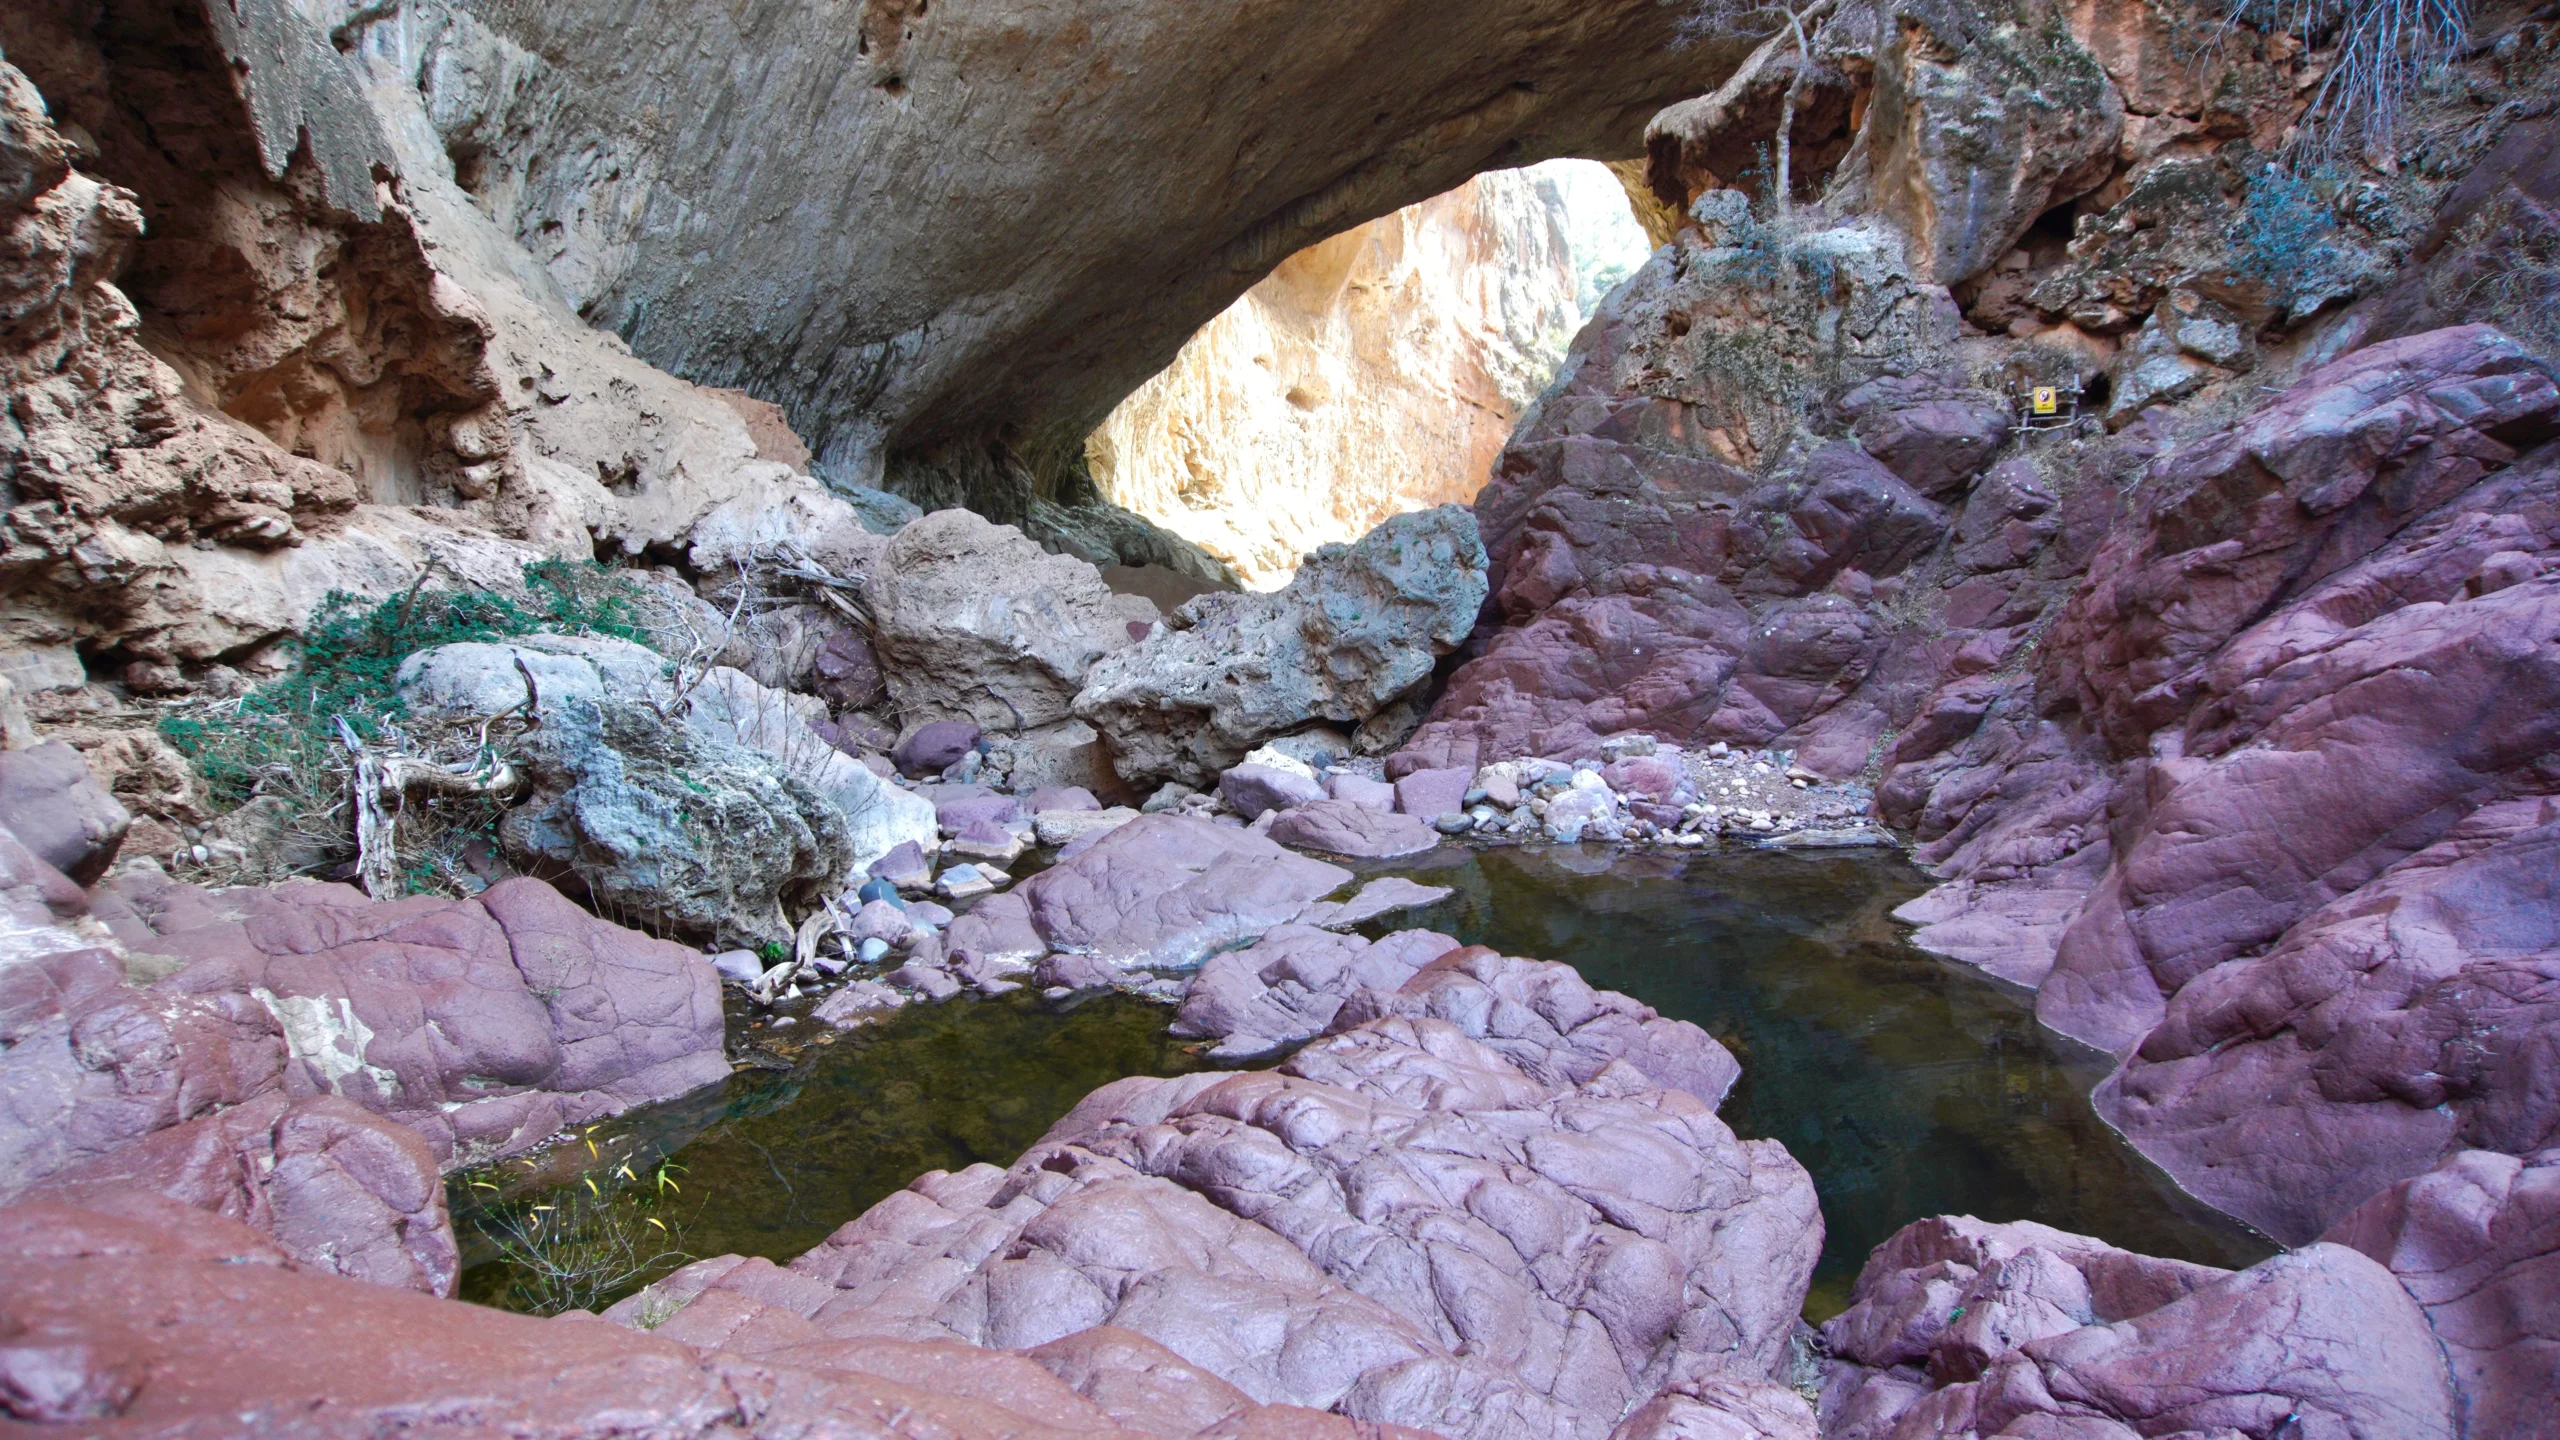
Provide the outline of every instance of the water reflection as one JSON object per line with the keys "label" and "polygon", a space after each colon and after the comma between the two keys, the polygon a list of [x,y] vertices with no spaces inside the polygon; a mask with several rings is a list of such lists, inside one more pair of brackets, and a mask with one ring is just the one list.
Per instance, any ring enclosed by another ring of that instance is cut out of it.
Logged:
{"label": "water reflection", "polygon": [[[1743,1061],[1743,1078],[1722,1113],[1742,1135],[1780,1140],[1815,1177],[1829,1231],[1808,1315],[1835,1314],[1869,1249],[1910,1220],[1940,1213],[2037,1220],[2148,1253],[2239,1266],[2271,1253],[2267,1243],[2182,1195],[2100,1122],[2084,1098],[2104,1062],[2038,1029],[2025,998],[1907,946],[1889,913],[1927,882],[1899,857],[1863,851],[1805,855],[1750,851],[1635,858],[1563,848],[1437,851],[1419,863],[1373,868],[1455,888],[1452,899],[1393,924],[1426,925],[1509,953],[1568,961],[1591,980],[1710,1029]],[[721,1087],[612,1121],[580,1142],[455,1186],[457,1226],[468,1248],[465,1298],[497,1301],[509,1274],[483,1239],[478,1217],[624,1165],[639,1175],[670,1154],[683,1166],[685,1247],[697,1256],[736,1252],[788,1260],[925,1170],[1010,1161],[1092,1088],[1125,1075],[1179,1073],[1197,1061],[1163,1034],[1167,1009],[1116,995],[1055,1015],[1027,995],[911,1008],[887,1024],[822,1042],[810,1029],[733,1031],[731,1053],[758,1056],[772,1069],[743,1071]]]}
{"label": "water reflection", "polygon": [[1835,1314],[1870,1249],[1909,1221],[1942,1212],[2040,1221],[2140,1251],[2222,1265],[2246,1265],[2272,1252],[2267,1242],[2181,1193],[2101,1122],[2085,1099],[2106,1061],[2039,1028],[2026,997],[1908,946],[1889,911],[1926,888],[1926,878],[1897,856],[1868,851],[1800,854],[1755,851],[1617,860],[1592,849],[1440,851],[1422,865],[1384,870],[1458,890],[1450,902],[1395,923],[1422,924],[1511,953],[1568,961],[1590,980],[1709,1029],[1743,1061],[1743,1076],[1722,1114],[1745,1137],[1779,1139],[1815,1177],[1829,1231],[1809,1314]]}

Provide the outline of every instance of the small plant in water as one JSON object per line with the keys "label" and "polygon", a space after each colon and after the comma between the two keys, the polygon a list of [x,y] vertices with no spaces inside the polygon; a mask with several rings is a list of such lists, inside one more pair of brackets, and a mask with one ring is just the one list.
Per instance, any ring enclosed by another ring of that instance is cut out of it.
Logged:
{"label": "small plant in water", "polygon": [[[576,1310],[601,1310],[693,1259],[682,1247],[683,1225],[668,1212],[667,1201],[682,1189],[674,1177],[684,1168],[667,1159],[644,1178],[625,1163],[610,1176],[625,1183],[611,1190],[591,1176],[531,1200],[495,1206],[478,1219],[478,1229],[510,1273],[500,1303],[519,1313],[549,1316]],[[473,1188],[496,1189],[490,1181],[474,1180]]]}

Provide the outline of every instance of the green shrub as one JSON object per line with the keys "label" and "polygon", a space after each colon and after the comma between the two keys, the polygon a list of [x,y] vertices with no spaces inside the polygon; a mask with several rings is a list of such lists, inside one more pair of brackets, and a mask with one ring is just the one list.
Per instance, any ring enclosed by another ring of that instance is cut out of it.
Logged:
{"label": "green shrub", "polygon": [[2334,167],[2316,166],[2296,169],[2269,162],[2248,179],[2241,213],[2227,237],[2234,254],[2234,269],[2243,275],[2282,288],[2293,276],[2336,268],[2342,261],[2335,241],[2340,232],[2334,205],[2339,176]]}
{"label": "green shrub", "polygon": [[[602,567],[550,560],[525,567],[523,600],[476,589],[425,589],[425,581],[402,596],[374,603],[338,592],[327,598],[302,638],[295,669],[238,699],[171,713],[158,726],[204,781],[214,812],[228,813],[264,796],[281,801],[279,825],[292,836],[293,870],[322,870],[354,856],[352,820],[344,811],[349,758],[339,731],[341,722],[367,744],[388,740],[405,745],[415,738],[397,733],[404,711],[393,684],[401,664],[413,653],[445,644],[498,641],[542,632],[602,635],[648,643],[633,582]],[[493,829],[500,808],[491,802],[438,802],[474,834]],[[426,855],[403,858],[412,891],[433,891],[452,865]]]}

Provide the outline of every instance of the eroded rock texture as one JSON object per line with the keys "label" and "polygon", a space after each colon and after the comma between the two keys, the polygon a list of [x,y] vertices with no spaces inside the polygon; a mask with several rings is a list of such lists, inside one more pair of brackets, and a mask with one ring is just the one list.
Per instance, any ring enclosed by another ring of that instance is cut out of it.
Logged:
{"label": "eroded rock texture", "polygon": [[50,1203],[0,1210],[0,1314],[13,1337],[5,1373],[9,1420],[120,1438],[224,1425],[223,1433],[351,1438],[428,1424],[544,1436],[615,1433],[784,1440],[816,1434],[931,1440],[959,1437],[1251,1440],[1429,1440],[1421,1432],[1282,1405],[1263,1405],[1139,1335],[1102,1327],[1018,1355],[950,1342],[840,1341],[785,1329],[789,1318],[766,1306],[760,1329],[708,1346],[578,1317],[546,1321],[348,1283],[311,1270],[238,1223],[183,1209],[145,1222]]}
{"label": "eroded rock texture", "polygon": [[1456,506],[1395,516],[1351,546],[1328,546],[1309,557],[1286,588],[1273,594],[1205,594],[1186,603],[1143,641],[1109,654],[1090,668],[1075,713],[1111,738],[1115,767],[1123,780],[1207,785],[1267,740],[1322,723],[1362,731],[1372,753],[1392,746],[1414,722],[1437,659],[1458,647],[1485,598],[1485,554],[1473,516]]}
{"label": "eroded rock texture", "polygon": [[0,272],[0,356],[12,394],[26,397],[0,448],[12,489],[0,622],[10,643],[154,666],[162,688],[184,688],[211,660],[265,670],[333,590],[372,600],[402,593],[431,564],[447,579],[507,592],[527,560],[712,545],[694,563],[724,568],[740,546],[821,548],[830,529],[860,528],[862,512],[800,473],[809,460],[770,406],[677,382],[583,322],[460,185],[406,74],[408,29],[345,13],[375,44],[341,50],[303,8],[265,3],[234,7],[13,7],[0,21],[6,80]]}
{"label": "eroded rock texture", "polygon": [[2377,1195],[2342,1220],[2324,1239],[2353,1248],[2388,1266],[2422,1307],[2453,1369],[2462,1434],[2540,1436],[2560,1430],[2547,1402],[2552,1374],[2560,1363],[2560,1153],[2545,1151],[2523,1157],[2472,1150]]}
{"label": "eroded rock texture", "polygon": [[[2545,358],[2492,326],[2407,329],[2432,281],[2422,258],[2394,291],[2309,338],[2286,336],[2289,301],[2231,280],[2249,261],[2243,229],[2196,230],[2232,197],[2198,170],[2246,162],[2238,137],[2272,124],[2301,57],[2266,39],[2208,96],[2176,79],[2177,16],[2089,10],[1963,47],[1958,20],[1900,9],[1866,42],[1855,10],[1831,16],[1809,64],[1768,49],[1723,92],[1660,123],[1653,178],[1690,200],[1690,226],[1579,338],[1564,381],[1523,425],[1479,505],[1494,599],[1431,717],[1389,772],[1457,770],[1516,755],[1591,756],[1616,732],[1778,747],[1813,775],[1872,780],[1878,810],[1949,883],[1906,909],[1924,944],[2038,991],[2044,1021],[2119,1058],[2098,1099],[2111,1119],[2198,1194],[2290,1243],[2310,1243],[2369,1195],[2467,1149],[2536,1154],[2560,1122],[2532,1074],[2550,1041],[2544,847],[2555,786],[2549,730],[2560,402]],[[1817,177],[1789,214],[1706,185],[1792,87]],[[2012,435],[2019,386],[2107,373],[2116,393],[2077,435]],[[2118,313],[2047,308],[1991,341],[1953,326],[2116,266]],[[1965,136],[1923,115],[1961,96],[1985,134],[2036,131],[1987,171],[1927,159]],[[2540,172],[2509,149],[2450,215],[2530,198]],[[2077,239],[2048,256],[2026,213],[2079,188]],[[2409,152],[2441,167],[2489,145],[2502,111]],[[2031,100],[2079,85],[2108,90],[2064,117]],[[2125,117],[2113,152],[2071,136]],[[2309,255],[2284,278],[2327,285]],[[2168,224],[2172,190],[2201,208]]]}
{"label": "eroded rock texture", "polygon": [[[64,959],[12,964],[15,1035],[6,1054],[11,1182],[18,1186],[110,1154],[151,1133],[272,1092],[293,1100],[333,1094],[418,1131],[439,1161],[520,1151],[567,1126],[724,1077],[717,978],[700,954],[602,923],[535,880],[507,881],[467,903],[425,898],[376,904],[346,886],[304,884],[271,891],[201,891],[134,871],[98,891],[94,917],[125,955],[61,948]],[[125,984],[128,974],[157,979],[147,990]]]}
{"label": "eroded rock texture", "polygon": [[[396,46],[446,149],[466,158],[482,202],[542,263],[580,312],[622,333],[642,355],[703,383],[736,385],[784,404],[826,468],[877,476],[885,449],[943,451],[936,465],[889,476],[932,506],[963,501],[999,520],[1021,519],[1027,484],[984,456],[1005,425],[1067,451],[1194,332],[1285,258],[1350,227],[1454,188],[1478,172],[1568,154],[1629,153],[1652,110],[1712,82],[1730,56],[1720,43],[1673,44],[1684,14],[1655,0],[1505,0],[1459,24],[1415,0],[1372,0],[1320,27],[1285,9],[1205,16],[1192,7],[934,8],[888,0],[819,13],[784,4],[715,12],[681,0],[610,17],[507,3],[434,4],[359,30],[367,49]],[[649,117],[665,93],[688,95],[693,122],[672,133]],[[1097,170],[1054,163],[1058,155],[1144,157]],[[965,182],[945,168],[961,152],[977,157]]]}
{"label": "eroded rock texture", "polygon": [[2267,1435],[2301,1434],[2451,1440],[2456,1431],[2452,1379],[2419,1305],[2386,1268],[2343,1244],[2316,1244],[2236,1273],[2145,1257],[2030,1223],[1991,1225],[1966,1217],[1943,1217],[1914,1224],[1879,1246],[1857,1281],[1852,1308],[1823,1327],[1830,1349],[1821,1408],[1824,1436],[1844,1440],[2070,1436],[2114,1440],[2179,1433]]}
{"label": "eroded rock texture", "polygon": [[[1624,1034],[1582,1066],[1527,1033],[1487,1034],[1478,1008],[1457,1004],[1458,1023],[1415,1009],[1343,1026],[1272,1073],[1117,1082],[1096,1092],[1011,1168],[929,1174],[782,1270],[734,1257],[697,1263],[614,1313],[681,1303],[659,1332],[713,1345],[958,1339],[1043,1353],[1095,1325],[1135,1332],[1265,1404],[1288,1403],[1458,1436],[1606,1436],[1624,1413],[1665,1387],[1765,1386],[1779,1372],[1821,1233],[1808,1179],[1774,1142],[1737,1142],[1703,1097],[1651,1078],[1641,1064],[1689,1048],[1723,1053],[1695,1027],[1655,1022],[1693,1037],[1649,1050]],[[1553,982],[1543,1002],[1563,1027],[1581,1020]],[[1626,1002],[1581,991],[1586,1011]]]}
{"label": "eroded rock texture", "polygon": [[1141,598],[1115,595],[1092,565],[1069,555],[1049,555],[1019,532],[960,509],[938,512],[901,529],[870,566],[866,589],[873,638],[897,712],[910,727],[956,719],[1012,734],[1072,720],[1074,702],[1096,661],[1127,646],[1158,618],[1155,606]]}

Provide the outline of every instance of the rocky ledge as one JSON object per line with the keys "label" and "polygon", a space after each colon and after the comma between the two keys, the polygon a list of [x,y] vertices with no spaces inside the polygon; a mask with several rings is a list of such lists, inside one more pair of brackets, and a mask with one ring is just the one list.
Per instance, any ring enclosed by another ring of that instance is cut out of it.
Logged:
{"label": "rocky ledge", "polygon": [[[13,1419],[139,1436],[216,1411],[267,1433],[353,1435],[456,1410],[519,1434],[795,1435],[821,1424],[887,1435],[1084,1435],[1806,1440],[1824,1437],[2334,1435],[2396,1440],[2529,1433],[2559,1318],[2547,1311],[2551,1162],[2473,1153],[2373,1198],[2319,1243],[2238,1272],[2145,1257],[2041,1226],[1945,1217],[1916,1223],[1876,1250],[1844,1313],[1815,1335],[1797,1320],[1823,1230],[1809,1177],[1775,1142],[1738,1140],[1714,1112],[1738,1070],[1715,1040],[1555,966],[1407,931],[1373,943],[1297,926],[1210,963],[1182,1010],[1184,1032],[1224,1041],[1306,1031],[1313,1041],[1273,1071],[1116,1081],[1093,1093],[1012,1165],[924,1175],[786,1266],[732,1255],[690,1264],[596,1318],[530,1320],[439,1301],[416,1259],[443,1214],[386,1230],[395,1151],[433,1172],[415,1132],[335,1097],[227,1109],[215,1144],[167,1128],[0,1210],[0,1392]],[[143,1195],[132,1179],[178,1175],[175,1155],[273,1180],[244,1204],[213,1203],[204,1181]],[[408,1271],[363,1240],[405,1233]]]}

